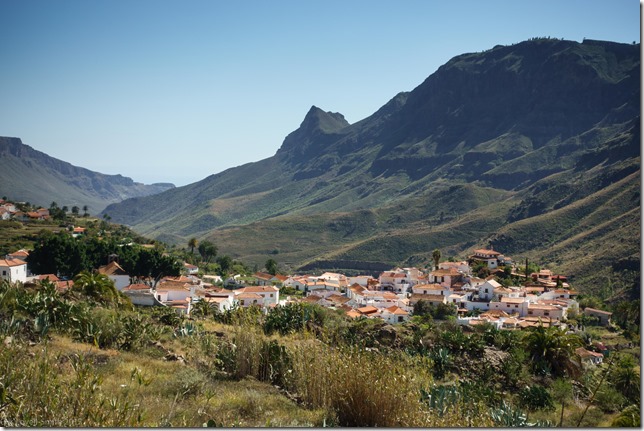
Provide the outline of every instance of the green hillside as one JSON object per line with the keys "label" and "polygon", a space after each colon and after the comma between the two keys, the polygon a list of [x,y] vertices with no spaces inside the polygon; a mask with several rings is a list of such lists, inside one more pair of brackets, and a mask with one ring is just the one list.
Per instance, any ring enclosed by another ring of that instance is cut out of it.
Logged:
{"label": "green hillside", "polygon": [[31,202],[39,202],[43,205],[47,205],[51,202],[56,202],[61,206],[71,207],[76,206],[80,208],[87,206],[90,213],[98,215],[108,204],[139,196],[145,196],[162,192],[175,187],[171,183],[162,183],[147,185],[135,182],[131,179],[120,175],[106,175],[88,170],[51,157],[26,145],[18,138],[0,137],[0,194],[16,201]]}
{"label": "green hillside", "polygon": [[141,233],[180,246],[192,238],[215,241],[222,252],[251,263],[262,264],[271,256],[289,268],[338,268],[358,270],[377,266],[427,262],[432,250],[439,247],[445,256],[466,257],[473,248],[490,245],[514,258],[525,257],[564,272],[589,288],[609,272],[611,277],[633,285],[635,279],[629,272],[639,258],[640,101],[640,46],[584,39],[583,43],[554,39],[536,39],[453,58],[410,92],[398,94],[372,115],[351,125],[340,114],[311,107],[299,128],[288,135],[273,157],[225,171],[190,185],[108,206],[105,211],[116,222],[125,223]]}

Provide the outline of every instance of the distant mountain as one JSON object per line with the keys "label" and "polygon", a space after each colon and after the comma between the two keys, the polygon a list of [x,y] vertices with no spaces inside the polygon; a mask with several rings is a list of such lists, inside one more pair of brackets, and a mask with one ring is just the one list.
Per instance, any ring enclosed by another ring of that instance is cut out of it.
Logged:
{"label": "distant mountain", "polygon": [[47,206],[54,201],[63,206],[83,208],[87,204],[90,214],[98,214],[109,204],[122,201],[129,198],[156,194],[175,187],[172,183],[162,183],[147,185],[135,182],[130,178],[119,175],[105,175],[61,161],[22,143],[19,138],[0,137],[0,193],[13,200],[24,201]]}
{"label": "distant mountain", "polygon": [[[312,107],[297,130],[288,135],[273,157],[222,172],[195,183],[153,196],[125,200],[104,210],[116,221],[130,225],[140,233],[185,246],[189,237],[214,240],[223,252],[261,266],[270,256],[291,267],[360,269],[378,262],[386,265],[427,262],[434,247],[443,250],[443,256],[466,256],[473,247],[492,245],[516,258],[528,257],[563,271],[594,268],[593,276],[630,267],[639,260],[640,114],[640,45],[587,40],[582,43],[553,39],[535,39],[508,46],[497,46],[484,52],[459,55],[445,64],[412,91],[399,93],[370,117],[349,125],[342,115]],[[590,245],[602,246],[601,252],[588,252]]]}

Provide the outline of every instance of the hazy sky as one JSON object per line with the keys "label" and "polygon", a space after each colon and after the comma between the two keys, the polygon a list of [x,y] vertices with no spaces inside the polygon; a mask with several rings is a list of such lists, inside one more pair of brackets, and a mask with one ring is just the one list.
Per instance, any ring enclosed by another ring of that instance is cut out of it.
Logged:
{"label": "hazy sky", "polygon": [[399,92],[412,90],[452,57],[542,36],[581,41],[586,38],[628,43],[640,41],[640,2],[636,0],[275,0],[0,0],[0,136],[20,137],[24,143],[61,160],[105,174],[122,174],[142,183],[171,182],[179,186],[194,182],[225,169],[273,156],[287,134],[297,128],[312,104],[326,111],[341,112],[351,124],[369,116]]}

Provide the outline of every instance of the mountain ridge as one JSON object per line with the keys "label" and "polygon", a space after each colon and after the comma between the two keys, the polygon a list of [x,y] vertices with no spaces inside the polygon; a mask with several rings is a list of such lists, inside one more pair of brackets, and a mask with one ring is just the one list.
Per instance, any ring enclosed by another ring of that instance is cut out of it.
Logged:
{"label": "mountain ridge", "polygon": [[[398,93],[372,115],[350,125],[341,114],[311,106],[299,128],[289,134],[272,157],[225,171],[196,183],[160,194],[110,205],[104,212],[146,234],[181,246],[190,237],[214,240],[231,256],[260,264],[270,256],[253,251],[249,244],[261,250],[279,249],[284,263],[294,268],[335,257],[348,262],[362,259],[392,263],[423,261],[435,247],[463,257],[472,247],[489,245],[501,228],[526,220],[521,229],[538,222],[537,216],[550,213],[555,217],[565,217],[565,212],[557,212],[628,177],[635,188],[634,174],[640,170],[640,46],[588,40],[581,42],[542,38],[455,56],[411,91]],[[566,269],[566,265],[549,260],[541,238],[533,237],[515,252]],[[637,204],[633,201],[620,210],[626,215]],[[636,225],[630,224],[623,229],[638,235]],[[563,242],[573,235],[572,230],[557,239]],[[354,227],[340,234],[344,225]],[[274,231],[283,237],[268,234]]]}
{"label": "mountain ridge", "polygon": [[133,181],[132,179],[119,174],[109,175],[96,172],[69,163],[50,156],[23,143],[19,137],[0,137],[0,181],[3,193],[14,199],[45,205],[55,200],[60,206],[88,206],[93,213],[98,214],[109,204],[133,197],[155,194],[176,187],[170,183],[158,183],[147,185]]}

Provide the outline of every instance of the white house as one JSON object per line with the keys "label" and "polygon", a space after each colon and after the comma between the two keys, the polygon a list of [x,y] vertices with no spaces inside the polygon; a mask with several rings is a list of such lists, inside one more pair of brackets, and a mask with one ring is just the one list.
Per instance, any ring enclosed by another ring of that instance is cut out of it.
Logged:
{"label": "white house", "polygon": [[495,293],[495,289],[502,288],[501,284],[493,280],[488,280],[479,286],[479,299],[487,301],[490,301],[493,297]]}
{"label": "white house", "polygon": [[347,283],[351,286],[355,284],[357,284],[366,288],[369,284],[369,280],[374,280],[371,276],[365,275],[357,275],[359,276],[348,277]]}
{"label": "white house", "polygon": [[306,286],[306,277],[300,277],[290,276],[283,282],[284,286],[287,286],[295,289],[299,291],[304,291],[304,290]]}
{"label": "white house", "polygon": [[234,293],[230,290],[230,294],[209,294],[206,296],[201,298],[200,300],[208,303],[214,306],[217,306],[220,312],[230,309],[235,305],[236,301]]}
{"label": "white house", "polygon": [[16,282],[20,282],[25,283],[27,280],[27,264],[25,261],[18,259],[0,259],[0,278],[8,281],[13,283]]}
{"label": "white house", "polygon": [[260,296],[261,300],[258,304],[261,306],[266,306],[277,305],[279,302],[279,288],[272,286],[246,286],[248,287],[241,288],[234,291],[237,296],[239,300],[241,305],[242,299],[257,299],[253,298],[239,297],[240,294],[251,294]]}
{"label": "white house", "polygon": [[494,269],[498,267],[499,263],[498,257],[502,254],[494,250],[482,249],[477,249],[479,250],[474,250],[474,254],[470,256],[470,260],[477,262],[482,262],[486,264],[489,269]]}
{"label": "white house", "polygon": [[559,320],[563,319],[566,315],[567,308],[559,306],[546,304],[538,304],[529,304],[527,310],[527,315],[534,317],[548,317]]}
{"label": "white house", "polygon": [[190,297],[191,293],[189,289],[178,287],[158,287],[154,292],[155,296],[158,301],[163,303],[171,301],[183,301]]}
{"label": "white house", "polygon": [[159,305],[160,303],[156,298],[154,293],[151,287],[145,284],[131,284],[122,289],[122,293],[126,295],[131,301],[133,305],[150,306]]}
{"label": "white house", "polygon": [[440,284],[433,283],[431,284],[419,284],[412,287],[412,293],[415,294],[432,295],[449,296],[453,291],[448,287],[444,286]]}
{"label": "white house", "polygon": [[238,304],[243,307],[248,307],[254,305],[259,306],[263,306],[263,301],[264,301],[263,297],[255,293],[240,293],[235,296],[235,300],[238,301]]}
{"label": "white house", "polygon": [[443,270],[456,269],[460,273],[467,275],[471,274],[471,269],[466,261],[454,262],[447,261],[439,263],[438,270]]}
{"label": "white house", "polygon": [[195,275],[197,274],[199,270],[198,266],[185,262],[184,263],[184,270],[185,274],[190,275]]}
{"label": "white house", "polygon": [[432,283],[439,284],[448,288],[452,287],[454,283],[462,281],[463,276],[457,269],[453,268],[446,269],[440,269],[433,271],[429,274],[429,282]]}
{"label": "white house", "polygon": [[409,313],[403,309],[397,306],[390,306],[392,307],[384,308],[379,310],[379,316],[388,323],[392,324],[405,322],[405,321],[409,320]]}
{"label": "white house", "polygon": [[397,292],[405,292],[411,285],[410,279],[409,275],[403,272],[398,272],[390,271],[381,273],[378,280],[381,285],[385,288],[390,288]]}
{"label": "white house", "polygon": [[489,310],[499,310],[503,311],[508,314],[519,313],[517,314],[521,317],[528,315],[528,309],[529,303],[528,299],[524,297],[514,298],[507,297],[503,297],[498,301],[489,301]]}
{"label": "white house", "polygon": [[98,272],[105,275],[115,283],[115,287],[118,291],[122,291],[126,287],[130,285],[130,276],[116,261],[112,261],[106,265],[98,268]]}
{"label": "white house", "polygon": [[603,361],[603,354],[587,350],[583,347],[580,347],[575,350],[575,353],[579,356],[583,363],[587,364],[600,365]]}

